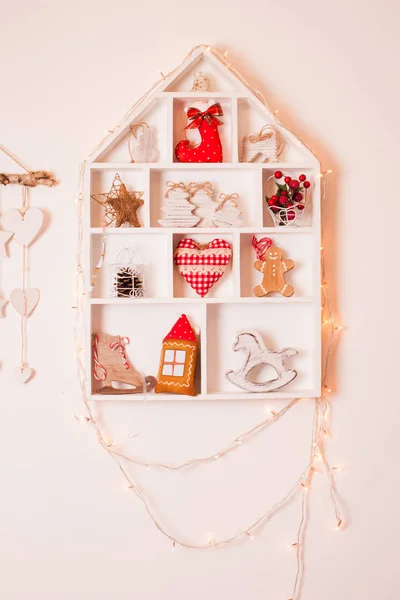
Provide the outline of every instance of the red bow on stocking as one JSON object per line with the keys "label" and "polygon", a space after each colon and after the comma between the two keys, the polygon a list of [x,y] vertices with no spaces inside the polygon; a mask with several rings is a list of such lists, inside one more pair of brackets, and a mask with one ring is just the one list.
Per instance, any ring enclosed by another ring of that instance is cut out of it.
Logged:
{"label": "red bow on stocking", "polygon": [[195,129],[200,127],[204,119],[205,119],[210,126],[214,120],[217,126],[221,125],[224,123],[216,117],[224,115],[220,103],[216,103],[209,107],[206,111],[202,112],[198,109],[193,107],[188,108],[187,113],[190,122],[185,129]]}

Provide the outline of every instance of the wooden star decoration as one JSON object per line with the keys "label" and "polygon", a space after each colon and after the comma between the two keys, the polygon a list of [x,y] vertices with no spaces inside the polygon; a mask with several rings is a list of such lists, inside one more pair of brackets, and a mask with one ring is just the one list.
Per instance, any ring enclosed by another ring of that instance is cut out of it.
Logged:
{"label": "wooden star decoration", "polygon": [[3,258],[7,258],[7,255],[6,244],[11,238],[14,234],[13,232],[5,231],[1,230],[3,231],[0,231],[0,257]]}
{"label": "wooden star decoration", "polygon": [[116,173],[109,193],[93,194],[91,197],[97,202],[104,207],[105,211],[104,220],[105,225],[109,226],[115,221],[116,227],[121,227],[123,224],[131,227],[141,227],[137,214],[138,209],[145,203],[142,197],[144,193],[136,191],[128,192],[118,173]]}

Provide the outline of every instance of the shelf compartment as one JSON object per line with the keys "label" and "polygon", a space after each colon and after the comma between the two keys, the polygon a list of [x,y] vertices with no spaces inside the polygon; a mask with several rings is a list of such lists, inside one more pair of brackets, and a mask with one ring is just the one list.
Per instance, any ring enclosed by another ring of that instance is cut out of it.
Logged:
{"label": "shelf compartment", "polygon": [[[298,179],[299,175],[304,173],[312,185],[307,191],[307,199],[302,216],[301,224],[297,226],[276,226],[279,231],[289,229],[296,231],[305,227],[309,227],[313,225],[313,206],[318,204],[313,202],[314,195],[319,194],[319,170],[308,168],[301,169],[289,167],[279,167],[284,176],[288,175],[294,179]],[[262,169],[262,178],[263,186],[262,190],[263,216],[263,223],[264,227],[270,227],[274,225],[273,219],[266,201],[266,196],[270,197],[277,191],[274,182],[284,183],[283,177],[281,180],[275,180],[274,176],[275,168],[268,167]],[[316,178],[318,178],[318,182],[316,184]]]}
{"label": "shelf compartment", "polygon": [[[135,311],[131,310],[133,303],[128,302],[128,305],[92,305],[92,333],[101,332],[128,337],[131,343],[126,346],[126,355],[136,370],[147,375],[157,376],[159,362],[163,339],[183,312],[186,314],[197,335],[199,342],[199,349],[196,370],[195,386],[197,394],[201,394],[201,355],[202,333],[206,328],[204,306],[192,304],[164,304],[162,312],[158,305],[147,304],[135,305]],[[153,391],[146,394],[113,395],[105,397],[94,392],[100,385],[93,379],[92,384],[92,398],[98,400],[143,400],[150,397],[157,399],[158,395]],[[164,394],[166,400],[174,399],[176,394]],[[181,399],[188,399],[187,395]]]}
{"label": "shelf compartment", "polygon": [[[189,236],[182,234],[173,234],[173,252],[181,240],[186,237],[190,237],[196,242],[202,245],[210,242],[215,238],[220,237],[232,245],[232,258],[226,266],[225,271],[223,275],[218,282],[213,285],[206,296],[207,299],[218,298],[222,300],[233,299],[235,294],[233,270],[233,261],[238,260],[239,257],[236,257],[236,250],[232,233],[229,235],[224,234],[220,236],[200,233],[201,230],[196,228]],[[203,300],[197,294],[178,271],[178,267],[174,263],[173,276],[173,296],[176,298],[191,298]]]}
{"label": "shelf compartment", "polygon": [[[311,297],[317,288],[315,280],[316,271],[314,267],[315,263],[315,244],[312,236],[298,233],[297,227],[291,236],[281,236],[281,231],[285,228],[276,228],[275,232],[268,235],[277,247],[282,249],[284,259],[292,259],[295,264],[294,268],[285,274],[285,281],[294,287],[294,295],[286,300],[290,300]],[[240,233],[240,269],[241,297],[254,297],[253,289],[262,282],[262,273],[254,269],[254,264],[257,259],[254,249],[251,244],[253,235],[260,239],[264,236],[264,233]],[[286,299],[276,293],[268,295],[265,299]]]}
{"label": "shelf compartment", "polygon": [[[162,301],[168,296],[168,286],[170,274],[169,265],[171,254],[171,238],[162,234],[150,235],[136,235],[136,229],[131,228],[127,230],[130,235],[118,236],[107,236],[107,249],[102,268],[95,280],[95,285],[92,295],[93,300],[100,299],[118,300],[122,303],[136,304],[142,300],[138,298],[111,298],[111,286],[110,265],[117,262],[117,254],[125,248],[131,247],[136,256],[135,261],[144,266],[144,277],[146,298],[143,300],[151,300],[156,298]],[[101,254],[102,235],[92,235],[91,258],[92,272]]]}
{"label": "shelf compartment", "polygon": [[[313,391],[318,395],[320,391],[320,348],[317,344],[315,312],[315,306],[310,303],[283,304],[279,303],[261,304],[253,304],[251,312],[246,304],[207,305],[207,394],[216,397],[234,395],[243,396],[244,392],[227,380],[225,375],[228,370],[241,368],[245,358],[243,353],[232,351],[238,333],[255,330],[260,333],[267,347],[278,351],[286,347],[293,347],[299,354],[288,361],[289,366],[296,370],[298,375],[291,383],[276,392],[276,397],[285,397],[289,393],[293,397],[305,397],[304,390]],[[261,381],[271,375],[266,371],[272,367],[262,367],[261,371],[255,372],[256,380]],[[245,396],[256,399],[260,397],[271,398],[271,393],[262,394],[254,393]]]}
{"label": "shelf compartment", "polygon": [[305,163],[310,165],[310,156],[302,144],[291,134],[277,123],[273,115],[266,108],[254,102],[252,98],[243,97],[239,97],[237,101],[238,145],[238,153],[239,161],[242,161],[242,141],[244,136],[251,134],[258,134],[264,125],[271,125],[277,130],[283,141],[283,150],[279,158],[277,167],[282,168],[284,163]]}
{"label": "shelf compartment", "polygon": [[[168,122],[169,114],[169,98],[160,96],[155,98],[153,102],[137,115],[131,125],[138,123],[145,122],[152,128],[153,136],[153,141],[154,163],[168,161],[168,143],[165,124]],[[107,147],[105,151],[96,159],[96,163],[129,163],[131,159],[129,151],[130,127],[128,130],[124,130],[121,136],[117,137],[112,145]]]}
{"label": "shelf compartment", "polygon": [[[259,198],[258,183],[260,174],[247,170],[236,172],[226,169],[215,170],[208,165],[208,169],[199,171],[191,165],[191,169],[150,170],[150,227],[160,227],[158,222],[165,214],[160,210],[165,204],[165,194],[168,188],[166,184],[169,180],[177,183],[181,181],[186,185],[193,181],[201,183],[209,181],[212,185],[214,192],[213,198],[217,206],[220,201],[219,197],[221,193],[228,194],[239,193],[238,206],[242,213],[241,217],[244,227],[262,227],[261,216],[257,215],[256,206]],[[200,227],[194,227],[199,231],[205,231]],[[161,228],[166,232],[170,228]],[[221,228],[215,228],[216,232]]]}

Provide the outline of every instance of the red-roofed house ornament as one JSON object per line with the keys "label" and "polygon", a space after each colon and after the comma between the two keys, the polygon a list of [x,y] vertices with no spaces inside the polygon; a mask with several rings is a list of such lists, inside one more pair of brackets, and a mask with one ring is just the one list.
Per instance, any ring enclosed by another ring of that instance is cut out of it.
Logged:
{"label": "red-roofed house ornament", "polygon": [[195,374],[198,345],[196,336],[185,314],[182,314],[163,341],[155,391],[157,393],[173,393],[194,396],[196,395],[195,386]]}

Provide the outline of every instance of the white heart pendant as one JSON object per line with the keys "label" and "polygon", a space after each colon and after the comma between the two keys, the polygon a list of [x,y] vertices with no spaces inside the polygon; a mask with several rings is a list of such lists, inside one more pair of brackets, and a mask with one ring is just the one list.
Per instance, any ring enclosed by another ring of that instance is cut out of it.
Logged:
{"label": "white heart pendant", "polygon": [[26,366],[22,366],[24,367],[18,367],[15,371],[15,375],[17,380],[21,383],[27,383],[33,375],[33,371],[30,367]]}
{"label": "white heart pendant", "polygon": [[19,314],[24,317],[28,317],[33,311],[36,307],[39,301],[40,295],[40,290],[33,288],[29,288],[25,290],[25,292],[21,289],[15,289],[11,291],[10,298],[10,303]]}
{"label": "white heart pendant", "polygon": [[22,246],[29,246],[39,233],[42,227],[44,218],[43,213],[39,208],[28,208],[24,214],[20,211],[16,209],[11,209],[5,212],[2,221],[4,229],[10,232],[14,232],[14,239]]}

